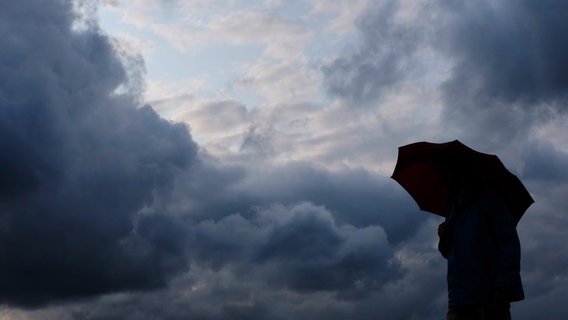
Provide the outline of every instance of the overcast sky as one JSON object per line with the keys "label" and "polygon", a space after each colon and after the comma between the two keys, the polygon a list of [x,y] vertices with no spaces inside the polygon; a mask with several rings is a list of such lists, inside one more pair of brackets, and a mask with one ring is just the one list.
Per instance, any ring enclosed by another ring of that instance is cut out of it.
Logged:
{"label": "overcast sky", "polygon": [[0,264],[0,319],[312,319],[441,319],[447,307],[445,261],[438,252],[436,230],[441,218],[422,211],[391,177],[399,146],[416,141],[444,142],[457,139],[479,151],[496,154],[524,183],[535,200],[517,227],[522,247],[522,275],[527,300],[512,304],[513,319],[565,319],[568,312],[568,214],[568,18],[568,2],[548,0],[481,1],[349,0],[112,0],[98,1],[32,0],[20,1],[0,0]]}

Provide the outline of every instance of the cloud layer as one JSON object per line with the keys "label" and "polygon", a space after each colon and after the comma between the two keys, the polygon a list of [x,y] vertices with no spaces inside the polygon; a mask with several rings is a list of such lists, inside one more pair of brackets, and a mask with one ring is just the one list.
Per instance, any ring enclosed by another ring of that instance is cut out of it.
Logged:
{"label": "cloud layer", "polygon": [[[160,96],[163,88],[151,87],[154,107],[144,104],[144,61],[126,45],[102,32],[94,15],[96,8],[90,1],[36,0],[0,4],[0,53],[0,258],[0,303],[2,316],[38,319],[439,319],[446,310],[445,265],[436,248],[437,217],[419,211],[408,195],[388,177],[395,163],[397,146],[414,141],[461,139],[481,151],[496,153],[527,185],[536,201],[518,225],[523,249],[523,279],[528,300],[513,305],[513,318],[534,319],[546,312],[548,319],[563,319],[562,297],[566,295],[568,261],[561,247],[565,241],[568,146],[561,132],[565,125],[565,23],[560,17],[564,4],[552,1],[477,2],[443,1],[435,4],[412,1],[317,1],[313,3],[274,1],[175,1],[143,0],[134,5],[119,1],[104,1],[116,10],[132,9],[122,18],[126,25],[149,32],[153,50],[162,50],[164,42],[183,50],[259,45],[259,60],[235,63],[241,71],[213,96],[200,96],[201,79],[186,79],[171,85],[176,94]],[[236,88],[249,90],[264,99],[254,106],[238,97]],[[187,122],[183,124],[165,120],[160,115]],[[344,50],[326,51],[350,43]]]}
{"label": "cloud layer", "polygon": [[187,268],[183,231],[154,206],[166,199],[178,171],[188,169],[196,159],[197,148],[183,125],[173,125],[162,119],[149,107],[138,108],[128,81],[124,60],[110,40],[95,27],[73,32],[74,10],[68,1],[30,1],[25,4],[2,4],[0,38],[5,49],[0,56],[0,137],[0,176],[0,215],[2,220],[0,254],[4,262],[0,270],[0,302],[19,305],[37,305],[53,300],[86,296],[121,290],[146,289],[163,286],[171,275]]}
{"label": "cloud layer", "polygon": [[[384,98],[390,90],[424,79],[424,72],[440,74],[438,78],[430,78],[431,83],[439,83],[445,109],[445,120],[472,132],[492,132],[501,137],[501,141],[513,138],[517,133],[526,134],[533,123],[547,120],[557,112],[564,112],[566,99],[566,74],[565,45],[566,25],[562,17],[565,4],[552,1],[517,1],[513,3],[502,1],[484,1],[468,4],[461,1],[443,1],[435,5],[417,4],[412,5],[403,1],[384,1],[372,7],[358,21],[358,30],[362,41],[361,45],[350,52],[341,55],[323,69],[326,78],[325,83],[330,92],[359,104],[368,104]],[[506,127],[501,126],[503,122],[509,123]]]}

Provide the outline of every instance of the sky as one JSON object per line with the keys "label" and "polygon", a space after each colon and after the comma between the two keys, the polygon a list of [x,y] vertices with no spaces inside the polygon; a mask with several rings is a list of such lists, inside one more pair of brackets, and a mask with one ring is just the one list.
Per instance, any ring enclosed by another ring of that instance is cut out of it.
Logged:
{"label": "sky", "polygon": [[424,319],[441,319],[447,309],[446,263],[437,250],[436,229],[442,218],[422,211],[391,177],[399,146],[418,141],[444,142],[456,139],[480,151],[497,155],[523,182],[535,200],[517,226],[522,248],[521,274],[526,300],[512,304],[513,319],[564,319],[568,313],[568,234],[568,141],[565,137],[568,115],[568,2],[548,0],[534,1],[289,0],[96,0],[0,0],[0,319],[172,319]]}

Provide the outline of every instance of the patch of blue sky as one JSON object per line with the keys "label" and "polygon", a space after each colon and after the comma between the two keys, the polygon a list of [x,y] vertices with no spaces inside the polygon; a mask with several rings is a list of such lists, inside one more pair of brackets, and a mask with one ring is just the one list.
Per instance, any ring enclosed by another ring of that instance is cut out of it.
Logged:
{"label": "patch of blue sky", "polygon": [[227,89],[226,94],[228,98],[239,102],[243,104],[247,110],[251,111],[252,110],[258,108],[262,106],[266,103],[266,99],[260,95],[256,91],[249,89],[237,88],[233,86],[229,86]]}
{"label": "patch of blue sky", "polygon": [[162,81],[177,81],[197,77],[201,78],[203,77],[219,79],[216,84],[221,84],[236,78],[239,73],[239,66],[243,64],[253,62],[261,55],[263,50],[262,46],[254,44],[239,45],[235,45],[228,43],[213,43],[215,44],[202,45],[193,49],[183,52],[173,49],[168,44],[155,48],[147,57],[147,68],[148,76],[155,80]]}
{"label": "patch of blue sky", "polygon": [[[152,49],[143,52],[145,63],[147,80],[165,83],[182,83],[194,80],[202,81],[204,85],[199,87],[197,92],[187,92],[206,98],[211,98],[223,93],[242,98],[247,106],[258,105],[262,102],[259,96],[247,90],[241,90],[233,87],[232,84],[244,77],[242,66],[253,63],[259,59],[265,49],[262,45],[253,43],[243,44],[233,44],[226,42],[216,42],[202,43],[196,42],[194,47],[190,47],[183,51],[175,48],[171,42],[148,29],[138,27],[122,22],[124,12],[117,10],[103,10],[100,14],[100,26],[111,35],[125,35],[142,40],[151,41]],[[156,16],[151,17],[152,22],[164,20],[167,15],[157,9]]]}
{"label": "patch of blue sky", "polygon": [[121,13],[116,10],[108,10],[104,8],[99,12],[99,25],[103,27],[101,28],[108,33],[113,33],[117,30],[123,29],[123,24],[120,22],[122,17],[122,13]]}
{"label": "patch of blue sky", "polygon": [[146,64],[148,78],[157,81],[168,83],[185,82],[189,80],[197,80],[205,83],[190,93],[206,99],[221,98],[237,100],[245,105],[247,109],[251,109],[263,103],[263,99],[257,94],[251,90],[240,88],[234,84],[243,78],[242,65],[256,61],[264,49],[259,45],[250,44],[246,45],[235,45],[224,43],[212,44],[184,53],[170,48],[156,48],[148,58]]}
{"label": "patch of blue sky", "polygon": [[309,1],[301,0],[289,0],[285,1],[281,1],[281,4],[277,7],[277,11],[279,15],[286,19],[293,20],[303,19],[306,14],[310,12],[312,7]]}

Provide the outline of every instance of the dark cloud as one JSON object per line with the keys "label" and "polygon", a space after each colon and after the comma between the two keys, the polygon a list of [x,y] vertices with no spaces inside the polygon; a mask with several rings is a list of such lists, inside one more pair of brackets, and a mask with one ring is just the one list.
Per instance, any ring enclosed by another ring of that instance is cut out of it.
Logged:
{"label": "dark cloud", "polygon": [[[545,299],[555,301],[556,297],[562,296],[568,276],[568,256],[559,252],[563,252],[565,231],[568,226],[568,220],[565,213],[568,209],[568,203],[565,198],[568,191],[568,154],[548,142],[540,142],[536,141],[526,147],[524,154],[525,162],[524,176],[537,201],[532,209],[522,219],[519,227],[523,242],[524,257],[523,264],[528,300],[535,299],[541,304],[549,304]],[[557,315],[559,311],[551,310],[551,315]],[[534,301],[528,304],[533,305]]]}
{"label": "dark cloud", "polygon": [[530,107],[545,103],[561,102],[556,107],[564,108],[568,83],[568,63],[565,58],[568,53],[568,24],[563,14],[568,8],[568,3],[552,0],[538,1],[523,0],[514,2],[502,1],[481,1],[474,4],[457,1],[446,1],[444,6],[449,14],[449,24],[445,25],[447,38],[443,38],[442,47],[455,61],[451,77],[445,85],[445,92],[454,101],[466,98],[486,103],[478,108],[490,107],[493,101],[509,104],[518,103]]}
{"label": "dark cloud", "polygon": [[[490,140],[501,144],[525,138],[535,124],[546,122],[558,112],[564,112],[568,96],[566,92],[568,85],[568,63],[565,58],[568,52],[567,39],[568,24],[562,14],[568,7],[564,1],[525,1],[483,1],[472,4],[455,1],[446,1],[442,7],[447,20],[438,33],[438,40],[434,42],[442,54],[452,59],[453,65],[450,76],[441,87],[446,107],[445,120],[448,124],[460,127],[462,131],[478,140]],[[490,137],[480,132],[491,132]]]}
{"label": "dark cloud", "polygon": [[[359,298],[366,295],[369,291],[381,290],[385,284],[398,278],[401,272],[392,259],[393,250],[389,246],[381,227],[353,228],[348,227],[336,228],[330,214],[320,209],[308,206],[299,206],[291,209],[293,217],[271,229],[266,243],[261,246],[255,259],[259,263],[273,266],[268,273],[269,283],[285,286],[293,290],[306,291],[324,290],[337,292],[341,298]],[[280,209],[275,214],[281,215]]]}
{"label": "dark cloud", "polygon": [[377,226],[358,228],[351,226],[338,226],[329,211],[308,202],[290,206],[276,205],[259,210],[254,217],[247,219],[240,215],[232,215],[215,222],[210,220],[200,223],[195,229],[193,253],[200,262],[208,262],[214,269],[235,268],[243,278],[255,277],[276,288],[286,288],[300,292],[330,291],[345,297],[364,295],[370,291],[381,290],[385,284],[398,278],[402,272],[393,260],[393,252],[381,227]]}
{"label": "dark cloud", "polygon": [[399,19],[410,8],[400,8],[400,2],[385,1],[369,10],[358,20],[357,28],[362,41],[359,47],[342,55],[323,69],[330,92],[342,96],[364,101],[378,97],[385,88],[396,86],[400,82],[414,80],[418,65],[416,61],[423,47],[430,47],[452,60],[451,75],[442,88],[449,103],[461,105],[465,101],[474,100],[477,108],[483,109],[499,104],[521,104],[528,107],[555,102],[557,108],[564,108],[568,83],[568,63],[565,58],[568,53],[567,39],[568,24],[563,14],[568,8],[568,4],[561,1],[481,1],[470,3],[460,1],[448,0],[435,5],[411,7],[419,12],[417,21],[408,21]]}
{"label": "dark cloud", "polygon": [[[150,106],[138,108],[139,79],[135,78],[139,60],[126,56],[92,21],[79,27],[74,26],[76,16],[69,1],[53,1],[4,6],[2,14],[1,40],[6,48],[0,56],[1,149],[0,172],[4,178],[0,183],[1,240],[0,255],[5,262],[0,268],[0,303],[31,307],[108,293],[161,288],[180,271],[188,270],[191,258],[195,284],[209,273],[225,273],[233,282],[230,290],[222,288],[221,279],[210,279],[209,285],[217,288],[214,297],[237,302],[225,304],[227,314],[247,318],[236,295],[250,284],[237,281],[241,276],[255,278],[254,286],[267,286],[275,291],[288,290],[294,295],[331,293],[339,300],[355,300],[374,294],[405,274],[395,260],[393,245],[409,238],[424,221],[410,218],[416,209],[404,204],[401,191],[365,170],[329,171],[306,163],[252,168],[222,164],[204,154],[198,159],[197,148],[183,125],[169,123],[158,116]],[[398,197],[383,196],[380,190],[393,191]],[[251,132],[248,144],[258,143]],[[254,311],[262,315],[266,306]]]}
{"label": "dark cloud", "polygon": [[416,72],[417,63],[414,58],[421,43],[422,33],[414,26],[400,23],[395,19],[401,3],[397,1],[382,1],[373,3],[363,16],[358,19],[357,26],[361,40],[360,46],[348,51],[323,68],[324,82],[329,92],[335,95],[346,98],[355,103],[364,104],[374,101],[381,97],[386,91]]}
{"label": "dark cloud", "polygon": [[81,297],[115,291],[145,289],[163,286],[172,275],[186,268],[185,250],[181,243],[185,241],[184,231],[154,206],[169,194],[178,171],[187,169],[196,160],[196,147],[183,125],[174,125],[162,119],[149,106],[137,108],[137,89],[128,77],[130,71],[124,61],[136,61],[121,55],[110,39],[99,31],[96,25],[74,26],[76,14],[70,1],[45,1],[3,2],[0,14],[0,75],[0,240],[0,303],[28,306],[36,306],[56,300]]}
{"label": "dark cloud", "polygon": [[410,202],[402,189],[392,180],[377,175],[363,169],[332,171],[303,162],[290,163],[282,166],[256,165],[249,168],[235,165],[216,164],[212,161],[206,164],[199,164],[200,169],[191,172],[191,178],[183,179],[189,183],[177,186],[174,203],[179,205],[178,211],[182,214],[191,208],[191,213],[187,218],[198,222],[207,219],[219,219],[238,212],[248,218],[256,206],[267,206],[273,203],[292,204],[307,202],[322,206],[331,212],[339,225],[349,224],[359,228],[374,225],[379,225],[384,228],[390,242],[398,243],[411,237],[419,226],[425,221],[426,215],[416,216],[416,206]]}
{"label": "dark cloud", "polygon": [[531,145],[527,146],[524,152],[524,161],[525,165],[524,172],[524,178],[537,180],[534,182],[559,184],[568,183],[568,154],[555,148],[554,145],[548,142],[542,142],[534,141]]}
{"label": "dark cloud", "polygon": [[[168,289],[155,292],[104,296],[91,303],[81,303],[66,309],[63,314],[73,314],[75,319],[184,319],[188,318],[211,319],[374,319],[378,317],[390,319],[437,319],[444,313],[445,303],[444,264],[432,243],[434,223],[428,223],[416,235],[416,241],[409,242],[395,250],[386,243],[384,233],[378,225],[361,229],[338,226],[327,209],[307,203],[288,206],[276,205],[259,209],[254,219],[248,219],[236,214],[217,221],[205,221],[194,229],[196,236],[191,242],[204,241],[199,247],[210,256],[222,253],[232,262],[213,268],[208,265],[207,258],[200,258],[184,276],[174,279]],[[268,246],[276,248],[275,252],[261,258]],[[312,274],[312,281],[293,281]],[[298,242],[308,238],[311,242],[297,246]],[[317,265],[322,274],[312,273]],[[337,239],[330,244],[325,240],[331,238]],[[304,253],[316,248],[313,255]],[[299,232],[308,229],[318,232]],[[38,319],[46,315],[38,312]],[[318,282],[325,279],[330,282]]]}
{"label": "dark cloud", "polygon": [[[180,319],[188,318],[211,319],[344,319],[348,318],[375,319],[379,316],[403,319],[408,310],[424,319],[433,319],[440,314],[443,304],[435,303],[423,297],[436,297],[445,293],[441,265],[442,260],[427,240],[402,249],[403,255],[425,261],[428,267],[413,271],[416,266],[394,256],[396,251],[388,242],[380,226],[357,228],[350,226],[339,226],[329,211],[322,207],[307,203],[300,203],[293,205],[274,205],[256,210],[256,215],[248,219],[236,213],[217,221],[204,221],[192,228],[193,258],[192,268],[184,275],[173,280],[169,288],[152,293],[142,293],[105,296],[91,303],[83,303],[67,310],[74,310],[75,319]],[[431,238],[432,233],[428,225],[425,240]],[[225,259],[225,264],[212,265],[220,259]]]}
{"label": "dark cloud", "polygon": [[[408,272],[395,255],[397,246],[415,235],[417,231],[427,220],[428,214],[420,215],[395,182],[362,170],[347,170],[334,172],[303,163],[298,163],[275,167],[263,165],[252,168],[210,162],[202,162],[188,174],[192,178],[178,180],[172,203],[177,206],[174,210],[190,225],[189,253],[196,282],[191,287],[200,288],[200,279],[206,288],[222,286],[218,292],[212,293],[206,305],[228,305],[228,309],[213,318],[223,319],[227,310],[239,310],[249,318],[255,318],[269,298],[284,292],[296,298],[284,297],[269,302],[270,311],[262,309],[273,319],[300,311],[290,305],[294,300],[323,295],[321,303],[326,305],[334,300],[355,304],[383,292],[388,286],[394,286]],[[316,304],[311,311],[304,310],[305,314],[315,315],[323,310],[321,305]],[[278,308],[291,309],[280,314],[276,312]],[[358,314],[352,310],[346,314]],[[218,279],[209,278],[211,273]]]}
{"label": "dark cloud", "polygon": [[[362,40],[359,46],[341,55],[323,69],[327,89],[331,93],[363,105],[378,99],[389,89],[423,80],[420,73],[429,68],[437,68],[441,76],[448,77],[439,86],[444,106],[444,124],[464,136],[470,136],[478,140],[488,139],[501,144],[509,140],[524,138],[534,124],[549,120],[557,112],[564,112],[568,96],[566,92],[568,85],[568,63],[565,58],[568,53],[568,24],[563,14],[568,8],[568,4],[560,1],[478,1],[474,3],[448,0],[434,4],[424,5],[412,5],[389,1],[371,7],[358,21],[358,33]],[[444,75],[439,65],[435,64],[438,59],[448,62],[448,73]],[[400,19],[413,10],[415,19]],[[491,132],[491,137],[481,136],[482,132]]]}

